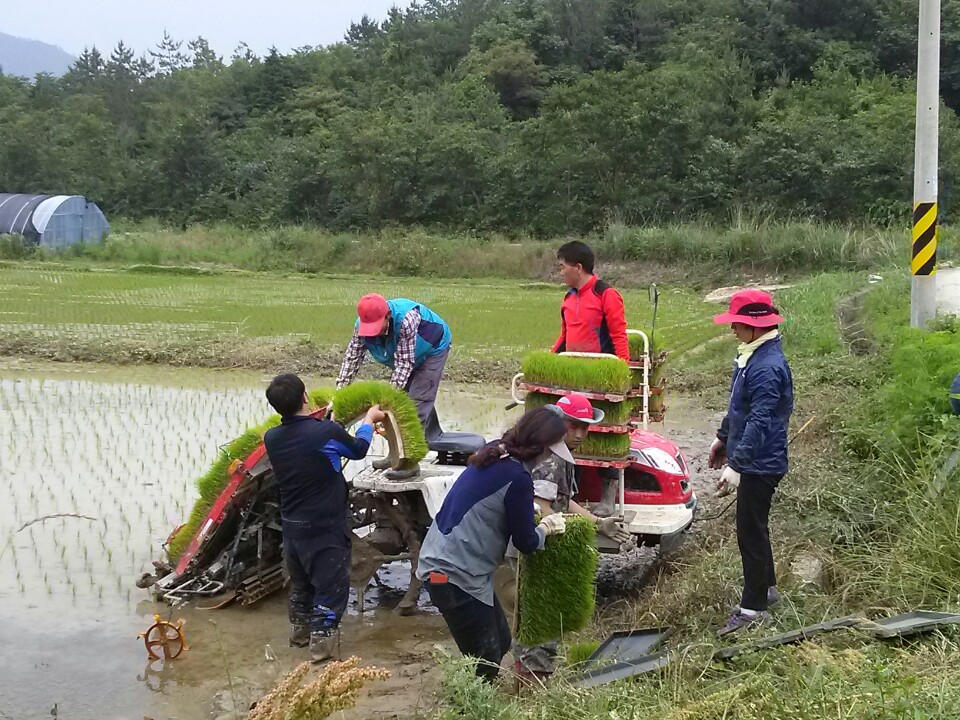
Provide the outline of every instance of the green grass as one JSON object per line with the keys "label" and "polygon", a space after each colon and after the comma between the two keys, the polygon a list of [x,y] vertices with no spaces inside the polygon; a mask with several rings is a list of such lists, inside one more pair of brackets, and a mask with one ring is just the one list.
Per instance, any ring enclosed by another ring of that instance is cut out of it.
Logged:
{"label": "green grass", "polygon": [[[150,265],[206,265],[259,271],[322,272],[334,266],[343,272],[368,273],[375,264],[377,273],[396,276],[541,278],[556,267],[555,252],[563,240],[547,241],[526,237],[436,231],[426,228],[393,228],[361,234],[333,233],[300,225],[251,230],[227,224],[193,225],[184,231],[148,221],[138,223],[112,218],[113,232],[103,245],[77,246],[60,255],[25,247],[12,236],[0,238],[0,258],[26,258]],[[584,238],[593,246],[601,260],[612,264],[635,261],[645,266],[654,258],[660,265],[651,279],[662,282],[664,273],[699,283],[709,278],[719,284],[730,269],[782,273],[868,269],[893,263],[908,264],[908,230],[803,222],[775,222],[767,218],[740,216],[727,225],[692,223],[630,227],[613,221],[599,234]],[[953,257],[957,243],[951,226],[942,226],[939,254],[942,260]]]}
{"label": "green grass", "polygon": [[[48,347],[44,356],[110,360],[111,347],[122,341],[131,357],[141,362],[166,357],[163,350],[186,343],[231,356],[232,362],[244,363],[244,356],[229,349],[244,342],[258,341],[265,346],[297,342],[314,349],[343,349],[352,334],[357,299],[372,290],[390,297],[409,297],[429,305],[450,323],[453,333],[452,367],[459,360],[480,360],[487,363],[506,363],[515,369],[526,352],[550,347],[559,333],[558,313],[564,290],[559,285],[501,280],[402,279],[355,276],[322,276],[227,272],[209,275],[190,275],[55,265],[57,264],[0,264],[0,338],[12,353],[27,354],[33,345]],[[710,309],[690,290],[664,288],[657,326],[663,328],[664,341],[677,350],[718,332],[708,323]],[[644,291],[624,290],[629,325],[648,326],[651,311]]]}
{"label": "green grass", "polygon": [[334,415],[339,421],[348,422],[361,418],[372,405],[379,404],[382,409],[391,411],[396,418],[402,438],[405,460],[415,464],[424,458],[428,450],[423,430],[418,418],[416,406],[407,394],[385,382],[375,381],[359,381],[343,388],[334,395]]}
{"label": "green grass", "polygon": [[523,358],[522,370],[525,376],[523,381],[574,390],[616,393],[625,393],[630,387],[630,371],[627,363],[615,358],[585,358],[566,356],[543,351],[530,353]]}
{"label": "green grass", "polygon": [[594,581],[598,562],[598,553],[595,546],[596,529],[592,521],[583,517],[567,517],[566,530],[562,535],[548,537],[543,551],[521,555],[519,591],[520,623],[518,638],[521,643],[528,645],[543,643],[583,629],[592,617],[595,601]]}

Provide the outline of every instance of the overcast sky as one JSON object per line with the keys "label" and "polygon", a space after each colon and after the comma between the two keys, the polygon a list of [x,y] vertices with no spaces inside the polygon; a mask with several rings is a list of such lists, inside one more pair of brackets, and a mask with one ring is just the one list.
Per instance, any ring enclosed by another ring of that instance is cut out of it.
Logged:
{"label": "overcast sky", "polygon": [[384,19],[391,6],[406,7],[410,0],[152,0],[37,0],[30,2],[5,1],[0,23],[0,32],[58,45],[71,54],[78,55],[84,47],[95,45],[106,54],[121,39],[139,54],[158,44],[166,29],[174,39],[190,40],[201,34],[219,55],[229,56],[240,42],[244,41],[258,54],[264,54],[272,45],[282,52],[307,45],[326,45],[342,39],[351,22],[366,14],[378,20]]}

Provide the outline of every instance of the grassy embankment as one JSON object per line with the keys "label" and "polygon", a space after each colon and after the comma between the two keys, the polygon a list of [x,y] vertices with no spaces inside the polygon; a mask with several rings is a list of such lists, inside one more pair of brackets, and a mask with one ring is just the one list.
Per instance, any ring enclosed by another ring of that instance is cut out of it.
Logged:
{"label": "grassy embankment", "polygon": [[[330,233],[298,227],[254,231],[222,226],[169,230],[155,225],[118,223],[105,245],[74,248],[58,254],[23,247],[15,237],[0,237],[0,291],[0,354],[49,359],[253,368],[271,371],[279,367],[328,374],[334,372],[350,332],[354,300],[369,290],[421,300],[440,312],[454,327],[454,351],[447,375],[453,379],[503,382],[512,375],[525,351],[547,347],[556,338],[561,287],[556,283],[554,252],[560,241],[445,235],[424,230],[394,230],[366,236]],[[612,224],[590,241],[599,252],[601,273],[624,291],[630,326],[648,329],[651,315],[643,286],[657,280],[664,289],[658,327],[675,356],[717,335],[697,295],[704,289],[756,280],[795,280],[816,272],[860,271],[904,262],[908,246],[904,232],[806,223],[778,224],[738,217],[728,228],[692,224],[639,229]],[[940,257],[950,257],[953,234],[946,228]]]}
{"label": "grassy embankment", "polygon": [[[773,634],[857,611],[873,616],[920,608],[957,611],[960,601],[960,474],[950,463],[960,445],[960,419],[948,415],[947,388],[960,366],[960,324],[943,322],[933,334],[907,329],[908,285],[904,279],[889,279],[864,296],[857,355],[837,333],[836,302],[864,285],[864,277],[846,274],[820,277],[779,294],[779,303],[792,325],[785,328],[785,347],[793,366],[798,400],[794,427],[816,412],[817,424],[792,449],[793,466],[775,500],[771,528],[785,602],[774,611],[774,625],[749,633],[740,640]],[[712,634],[737,600],[740,573],[732,511],[716,521],[701,523],[681,557],[657,570],[639,598],[607,607],[589,631],[567,639],[566,651],[575,658],[612,630],[664,624],[678,628],[670,646],[687,648],[670,667],[637,680],[586,691],[571,689],[561,677],[551,690],[513,701],[473,681],[462,662],[448,662],[442,716],[454,718],[666,718],[673,720],[800,718],[938,718],[960,716],[960,652],[955,633],[929,635],[905,644],[877,642],[854,630],[843,631],[797,646],[754,653],[725,664],[711,659],[720,642]],[[722,387],[732,347],[728,339],[687,354],[681,362],[687,383],[705,388],[710,378]],[[815,584],[802,584],[790,570],[793,561],[814,559],[823,565]]]}
{"label": "grassy embankment", "polygon": [[[60,255],[25,247],[13,236],[0,236],[0,259],[69,262],[82,264],[184,266],[213,270],[226,268],[271,272],[371,274],[405,277],[555,279],[555,249],[567,238],[548,240],[498,235],[452,234],[443,230],[397,228],[369,234],[330,233],[306,227],[281,227],[270,229],[243,229],[228,225],[194,226],[181,231],[150,223],[131,224],[117,219],[113,233],[103,245],[77,246]],[[611,222],[602,232],[583,238],[597,249],[605,277],[625,287],[664,279],[696,286],[731,284],[737,275],[800,275],[823,271],[862,270],[902,262],[909,251],[909,231],[805,222],[781,223],[740,215],[730,225],[678,224],[637,228]],[[955,243],[952,227],[941,228],[941,258],[948,257]]]}

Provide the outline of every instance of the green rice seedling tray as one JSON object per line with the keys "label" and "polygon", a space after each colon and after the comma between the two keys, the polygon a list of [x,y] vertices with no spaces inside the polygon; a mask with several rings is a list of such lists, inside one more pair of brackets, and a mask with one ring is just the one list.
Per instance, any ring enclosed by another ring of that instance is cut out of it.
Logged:
{"label": "green rice seedling tray", "polygon": [[563,390],[617,395],[626,393],[630,387],[630,369],[625,361],[612,357],[589,358],[568,356],[546,352],[532,352],[525,356],[522,365],[524,381],[529,383]]}
{"label": "green rice seedling tray", "polygon": [[596,529],[593,522],[584,517],[567,515],[566,530],[562,535],[547,537],[544,550],[520,556],[518,593],[519,617],[518,640],[525,645],[533,645],[557,639],[568,633],[576,632],[586,627],[592,617],[595,605],[595,581],[599,555],[596,545]]}
{"label": "green rice seedling tray", "polygon": [[624,469],[630,466],[632,460],[628,457],[620,459],[616,459],[596,457],[581,456],[574,454],[575,464],[582,467],[592,467],[605,468]]}
{"label": "green rice seedling tray", "polygon": [[629,455],[630,449],[630,434],[614,434],[589,432],[578,449],[579,453],[586,457],[597,457],[615,459],[621,459]]}
{"label": "green rice seedling tray", "polygon": [[631,432],[633,428],[629,425],[591,425],[589,432],[604,433],[623,434]]}
{"label": "green rice seedling tray", "polygon": [[[632,402],[610,402],[602,400],[593,400],[593,407],[604,412],[604,423],[592,427],[598,430],[605,427],[623,427],[629,424],[633,411]],[[564,394],[556,393],[545,393],[533,391],[526,394],[524,398],[524,403],[528,411],[547,404],[555,403]]]}
{"label": "green rice seedling tray", "polygon": [[360,381],[347,386],[337,391],[333,398],[334,417],[339,421],[350,422],[363,416],[372,405],[379,404],[382,409],[392,412],[400,432],[405,458],[409,463],[417,463],[426,456],[428,449],[423,430],[418,417],[416,405],[404,391],[398,389],[383,381]]}
{"label": "green rice seedling tray", "polygon": [[553,385],[547,385],[529,382],[523,382],[519,383],[520,389],[526,392],[534,392],[558,396],[562,396],[572,392],[576,392],[592,400],[598,400],[617,403],[622,402],[632,396],[629,391],[614,393],[587,391],[578,388]]}

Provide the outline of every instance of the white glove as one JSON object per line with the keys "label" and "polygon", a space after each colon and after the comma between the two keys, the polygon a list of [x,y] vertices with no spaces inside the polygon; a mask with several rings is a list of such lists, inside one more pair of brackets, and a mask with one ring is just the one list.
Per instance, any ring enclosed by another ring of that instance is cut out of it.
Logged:
{"label": "white glove", "polygon": [[725,443],[718,438],[716,438],[711,445],[708,457],[708,467],[712,469],[720,469],[722,468],[726,458],[726,448]]}
{"label": "white glove", "polygon": [[565,533],[565,518],[560,514],[551,514],[544,517],[541,521],[538,526],[543,532],[545,536],[557,535]]}
{"label": "white glove", "polygon": [[717,497],[723,497],[736,491],[740,483],[740,473],[727,466],[724,470],[717,484]]}
{"label": "white glove", "polygon": [[620,525],[614,517],[609,517],[605,518],[596,518],[597,531],[601,534],[609,538],[622,545],[630,542],[633,536]]}

